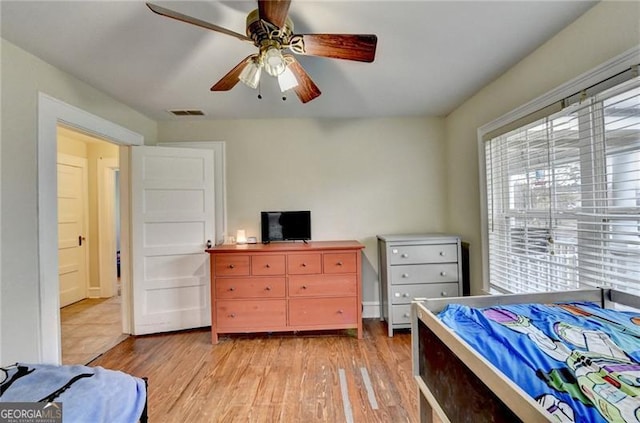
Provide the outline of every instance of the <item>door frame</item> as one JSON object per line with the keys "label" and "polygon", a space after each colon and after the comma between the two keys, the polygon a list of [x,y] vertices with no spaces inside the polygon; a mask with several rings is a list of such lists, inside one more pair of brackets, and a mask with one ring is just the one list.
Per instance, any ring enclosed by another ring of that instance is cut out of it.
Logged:
{"label": "door frame", "polygon": [[98,188],[97,192],[98,204],[98,259],[99,293],[101,297],[111,297],[117,294],[115,289],[116,283],[116,277],[115,262],[117,249],[115,235],[116,230],[115,219],[115,198],[116,194],[115,183],[115,173],[119,168],[119,159],[113,158],[98,158],[96,162],[97,182]]}
{"label": "door frame", "polygon": [[[57,249],[58,238],[57,227],[57,125],[62,124],[96,137],[101,138],[122,146],[144,145],[144,136],[119,125],[59,100],[44,93],[38,91],[38,131],[37,152],[38,174],[37,188],[38,214],[38,243],[37,247],[39,270],[38,284],[39,288],[39,324],[38,328],[39,350],[39,362],[57,364],[61,364],[61,331],[59,311],[59,281],[57,275],[58,264]],[[123,295],[123,308],[130,308],[130,299]],[[120,170],[127,170],[128,162],[122,161]],[[120,201],[122,208],[129,203]]]}

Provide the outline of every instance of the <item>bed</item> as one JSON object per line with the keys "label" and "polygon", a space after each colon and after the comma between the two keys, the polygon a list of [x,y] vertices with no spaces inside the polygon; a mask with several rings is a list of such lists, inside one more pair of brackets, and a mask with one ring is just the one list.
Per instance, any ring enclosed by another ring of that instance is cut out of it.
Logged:
{"label": "bed", "polygon": [[93,367],[78,365],[65,365],[61,366],[42,364],[17,363],[0,369],[0,407],[5,403],[25,403],[42,404],[42,411],[51,406],[59,410],[64,422],[124,423],[147,422],[147,380],[135,377],[119,371],[105,369],[101,367]]}
{"label": "bed", "polygon": [[[412,328],[413,374],[418,385],[420,422],[431,422],[434,414],[444,422],[453,422],[640,421],[640,325],[640,312],[621,310],[621,305],[640,309],[640,297],[609,289],[594,289],[550,293],[505,295],[432,299],[416,299],[412,304]],[[525,360],[516,362],[514,356]],[[619,389],[609,389],[612,384]]]}

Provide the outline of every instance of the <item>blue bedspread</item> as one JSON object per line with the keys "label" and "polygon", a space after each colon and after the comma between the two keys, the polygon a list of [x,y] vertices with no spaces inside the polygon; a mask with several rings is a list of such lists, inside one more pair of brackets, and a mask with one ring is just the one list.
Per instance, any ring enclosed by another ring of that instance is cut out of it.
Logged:
{"label": "blue bedspread", "polygon": [[439,315],[442,321],[543,406],[558,422],[640,422],[640,314],[603,309],[591,303],[551,304],[519,304],[477,309],[455,304],[447,306]]}
{"label": "blue bedspread", "polygon": [[107,370],[101,367],[75,366],[61,366],[20,363],[0,370],[0,402],[62,402],[63,422],[78,422],[133,423],[139,420],[146,402],[146,389],[144,380],[131,376],[119,371]]}

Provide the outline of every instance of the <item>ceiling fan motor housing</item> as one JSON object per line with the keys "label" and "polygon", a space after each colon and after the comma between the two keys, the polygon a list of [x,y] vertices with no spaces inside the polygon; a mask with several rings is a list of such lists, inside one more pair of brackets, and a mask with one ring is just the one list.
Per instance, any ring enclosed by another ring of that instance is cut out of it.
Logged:
{"label": "ceiling fan motor housing", "polygon": [[246,21],[246,35],[251,38],[256,46],[262,50],[272,46],[282,49],[288,47],[292,35],[295,28],[292,21],[288,16],[283,27],[279,28],[264,20],[260,19],[259,10],[256,9],[248,14]]}

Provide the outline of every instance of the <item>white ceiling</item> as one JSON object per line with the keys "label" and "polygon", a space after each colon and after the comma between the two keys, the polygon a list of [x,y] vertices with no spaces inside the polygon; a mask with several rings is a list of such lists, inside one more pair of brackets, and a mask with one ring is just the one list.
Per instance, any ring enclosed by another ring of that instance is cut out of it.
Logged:
{"label": "white ceiling", "polygon": [[[140,1],[0,1],[0,7],[2,37],[156,120],[178,119],[167,113],[168,109],[202,109],[208,118],[347,117],[416,116],[445,116],[477,91],[514,65],[594,5],[595,1],[364,1],[321,1],[293,0],[289,11],[297,33],[347,33],[376,34],[379,40],[374,63],[362,63],[315,57],[297,57],[322,92],[321,97],[302,105],[293,93],[283,102],[275,79],[263,75],[262,100],[257,100],[257,92],[240,83],[230,92],[212,92],[208,89],[242,59],[256,50],[253,45],[225,35],[156,15]],[[256,7],[256,1],[158,2],[160,5],[244,34],[246,14]]]}

